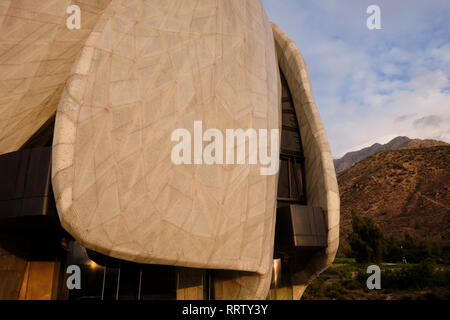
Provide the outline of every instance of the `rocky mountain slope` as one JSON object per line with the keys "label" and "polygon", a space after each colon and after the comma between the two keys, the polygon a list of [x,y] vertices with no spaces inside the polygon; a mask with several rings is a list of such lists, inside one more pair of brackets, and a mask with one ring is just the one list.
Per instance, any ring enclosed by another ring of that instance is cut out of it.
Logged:
{"label": "rocky mountain slope", "polygon": [[[351,213],[353,209],[357,214],[369,216],[381,227],[388,236],[401,237],[404,232],[408,232],[412,235],[424,240],[440,242],[450,240],[450,145],[436,147],[382,151],[368,157],[342,172],[338,173],[338,179],[341,201],[341,251],[349,247],[345,240],[351,229]],[[417,141],[413,144],[421,146],[421,142]]]}

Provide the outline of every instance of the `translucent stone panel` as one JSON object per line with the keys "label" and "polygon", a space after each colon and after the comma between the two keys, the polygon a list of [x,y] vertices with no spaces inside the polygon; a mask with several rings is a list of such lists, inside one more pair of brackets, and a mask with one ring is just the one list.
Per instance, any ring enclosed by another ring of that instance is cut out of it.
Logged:
{"label": "translucent stone panel", "polygon": [[[54,137],[52,181],[61,222],[64,228],[86,247],[110,256],[142,263],[165,264],[193,267],[250,271],[268,275],[272,264],[277,175],[260,175],[261,164],[226,165],[222,164],[175,165],[171,160],[172,147],[171,134],[175,129],[184,128],[194,136],[193,121],[201,121],[204,129],[215,128],[224,133],[226,129],[280,129],[280,98],[279,75],[272,31],[260,0],[184,1],[117,1],[113,0],[101,17],[82,49],[69,77],[57,112]],[[258,296],[268,292],[263,288]]]}

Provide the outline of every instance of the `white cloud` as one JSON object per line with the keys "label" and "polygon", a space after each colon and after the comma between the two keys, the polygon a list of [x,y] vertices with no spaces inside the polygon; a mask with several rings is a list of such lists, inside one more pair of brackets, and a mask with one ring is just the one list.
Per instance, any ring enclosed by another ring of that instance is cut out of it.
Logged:
{"label": "white cloud", "polygon": [[[383,143],[387,139],[400,135],[405,135],[414,138],[434,138],[450,142],[450,40],[448,33],[450,26],[450,1],[434,0],[432,4],[420,0],[402,1],[378,1],[381,11],[383,30],[368,31],[365,25],[365,10],[372,1],[325,1],[263,0],[269,15],[296,43],[305,58],[310,72],[314,94],[334,156],[338,157],[357,146],[365,146],[377,142]],[[433,119],[440,118],[439,125],[427,126],[413,125],[419,119]]]}

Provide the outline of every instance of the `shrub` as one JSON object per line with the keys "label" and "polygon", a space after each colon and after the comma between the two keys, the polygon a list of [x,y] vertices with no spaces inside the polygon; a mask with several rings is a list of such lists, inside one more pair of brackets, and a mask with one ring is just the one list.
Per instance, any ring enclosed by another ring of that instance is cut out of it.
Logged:
{"label": "shrub", "polygon": [[314,296],[319,297],[324,295],[325,287],[325,282],[321,275],[319,276],[307,287],[303,295],[304,300]]}
{"label": "shrub", "polygon": [[398,241],[392,237],[391,237],[385,241],[383,256],[383,260],[385,261],[394,262],[401,262],[403,257],[403,255],[402,244]]}
{"label": "shrub", "polygon": [[352,232],[349,236],[348,239],[352,252],[355,257],[357,262],[361,263],[372,262],[382,262],[384,235],[382,231],[369,217],[358,216],[352,212]]}
{"label": "shrub", "polygon": [[[350,255],[355,257],[357,262],[362,263],[379,262],[383,261],[392,262],[402,262],[405,256],[407,263],[419,263],[427,259],[432,259],[440,263],[450,263],[450,242],[440,246],[435,243],[421,240],[415,238],[408,233],[405,233],[402,239],[398,240],[392,237],[386,238],[382,230],[371,218],[359,216],[352,212],[352,232],[347,239],[350,245],[351,250]],[[416,228],[421,226],[416,224]]]}
{"label": "shrub", "polygon": [[342,280],[342,285],[345,289],[350,290],[364,289],[364,287],[362,287],[362,282],[355,279],[346,279]]}
{"label": "shrub", "polygon": [[344,296],[346,292],[347,294],[347,290],[339,284],[332,284],[334,285],[330,285],[326,286],[326,289],[325,296],[332,299],[336,299],[340,300],[344,299]]}
{"label": "shrub", "polygon": [[418,264],[412,265],[405,265],[398,269],[390,269],[382,271],[382,288],[403,289],[421,289],[433,287],[445,287],[450,285],[450,274],[449,270],[443,270],[437,269],[436,263],[432,259],[428,259]]}

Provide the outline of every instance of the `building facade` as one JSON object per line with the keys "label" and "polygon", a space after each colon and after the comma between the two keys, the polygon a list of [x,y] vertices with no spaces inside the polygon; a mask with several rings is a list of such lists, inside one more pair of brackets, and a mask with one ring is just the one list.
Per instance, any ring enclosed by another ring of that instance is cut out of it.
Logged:
{"label": "building facade", "polygon": [[[0,120],[0,226],[1,230],[0,251],[0,299],[299,299],[309,282],[332,262],[337,251],[339,232],[339,195],[330,149],[313,97],[307,67],[297,47],[277,25],[269,23],[260,0],[157,1],[153,0],[127,1],[112,0],[96,1],[43,0],[38,3],[6,1],[0,3],[0,90],[2,94]],[[238,138],[224,147],[219,142],[218,134],[229,130],[248,132],[277,132],[276,139],[258,140],[259,155],[252,154],[251,143],[257,141],[250,134],[240,144]],[[193,137],[194,146],[181,152],[183,157],[190,153],[194,160],[177,163],[173,157],[177,129]],[[82,17],[79,29],[68,29],[66,8],[76,5]],[[274,174],[261,174],[269,163],[261,161],[261,154],[275,156],[278,164]],[[68,289],[73,265],[80,269],[81,288]],[[200,145],[195,145],[199,122],[203,129],[214,133],[215,141],[201,132]],[[215,162],[207,163],[203,153],[212,148]],[[239,162],[239,154],[248,149]]]}

